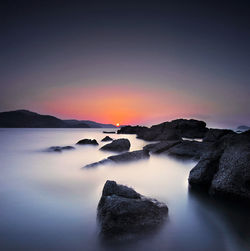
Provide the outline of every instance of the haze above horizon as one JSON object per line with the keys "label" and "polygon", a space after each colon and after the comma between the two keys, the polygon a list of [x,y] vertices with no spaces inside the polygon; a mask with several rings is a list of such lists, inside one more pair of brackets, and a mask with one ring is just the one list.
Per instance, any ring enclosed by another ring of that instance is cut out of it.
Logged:
{"label": "haze above horizon", "polygon": [[183,1],[172,3],[162,3],[162,1],[99,1],[86,3],[77,1],[14,1],[2,3],[1,41],[0,82],[0,111],[26,109],[43,114],[49,114],[64,119],[87,119],[103,123],[122,124],[153,124],[178,118],[195,118],[223,126],[234,127],[243,124],[250,125],[250,83],[250,70],[249,66],[250,50],[250,7],[246,1],[211,3],[198,3]]}

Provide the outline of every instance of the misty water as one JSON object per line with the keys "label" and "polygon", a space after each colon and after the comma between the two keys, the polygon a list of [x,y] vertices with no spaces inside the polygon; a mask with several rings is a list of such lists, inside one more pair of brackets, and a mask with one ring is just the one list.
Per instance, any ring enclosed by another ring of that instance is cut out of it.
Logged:
{"label": "misty water", "polygon": [[[182,161],[162,155],[153,156],[149,159],[132,163],[105,165],[95,168],[83,169],[84,165],[98,161],[113,154],[97,150],[105,143],[95,146],[76,146],[75,150],[54,153],[43,151],[48,147],[57,145],[61,146],[74,145],[79,140],[85,138],[97,139],[98,142],[107,135],[102,133],[102,129],[0,129],[0,143],[0,194],[1,198],[0,211],[0,250],[7,250],[249,250],[250,244],[249,209],[235,203],[230,204],[216,201],[203,194],[190,191],[187,181],[190,169],[195,165],[195,161]],[[169,208],[169,217],[160,228],[146,234],[142,234],[134,238],[123,240],[106,241],[100,238],[98,224],[96,218],[96,211],[104,183],[108,179],[130,186],[140,193],[166,203]],[[135,135],[124,135],[110,134],[114,138],[128,138],[131,143],[131,150],[139,150],[149,142],[137,139]]]}

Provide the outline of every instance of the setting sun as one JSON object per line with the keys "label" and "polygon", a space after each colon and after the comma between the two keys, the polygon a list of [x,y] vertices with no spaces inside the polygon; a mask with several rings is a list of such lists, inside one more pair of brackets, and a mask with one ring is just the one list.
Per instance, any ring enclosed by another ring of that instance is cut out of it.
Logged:
{"label": "setting sun", "polygon": [[118,123],[116,123],[116,126],[119,127],[121,125]]}

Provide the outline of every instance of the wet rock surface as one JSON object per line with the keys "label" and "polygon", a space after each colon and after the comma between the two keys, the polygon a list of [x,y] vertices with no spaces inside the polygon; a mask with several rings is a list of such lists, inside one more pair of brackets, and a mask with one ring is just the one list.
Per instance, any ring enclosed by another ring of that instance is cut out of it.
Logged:
{"label": "wet rock surface", "polygon": [[120,152],[129,150],[130,146],[130,143],[128,139],[116,139],[118,140],[113,140],[111,143],[107,144],[100,148],[100,150],[109,151]]}
{"label": "wet rock surface", "polygon": [[93,139],[83,139],[79,141],[75,144],[80,145],[98,145],[98,143],[95,139],[91,140]]}
{"label": "wet rock surface", "polygon": [[156,226],[160,224],[167,218],[168,212],[168,207],[163,203],[161,203],[156,200],[145,197],[141,195],[131,188],[123,185],[118,185],[115,181],[111,181],[107,180],[105,184],[103,190],[101,198],[98,205],[97,214],[101,229],[101,233],[106,236],[112,236],[121,235],[127,233],[136,233],[147,229],[151,229]]}
{"label": "wet rock surface", "polygon": [[206,186],[211,195],[219,197],[225,197],[231,199],[236,199],[250,201],[250,132],[247,132],[239,134],[234,134],[226,135],[213,145],[213,150],[206,156],[204,155],[196,166],[191,171],[189,177],[189,182],[191,186],[196,187]]}

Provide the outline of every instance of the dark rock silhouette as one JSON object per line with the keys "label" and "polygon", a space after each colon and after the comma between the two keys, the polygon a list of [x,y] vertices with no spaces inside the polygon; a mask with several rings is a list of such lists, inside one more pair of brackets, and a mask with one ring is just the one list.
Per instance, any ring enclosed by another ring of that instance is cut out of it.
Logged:
{"label": "dark rock silhouette", "polygon": [[148,129],[147,127],[143,126],[124,126],[120,128],[117,132],[117,134],[135,134],[142,133]]}
{"label": "dark rock silhouette", "polygon": [[240,199],[250,201],[250,131],[239,134],[232,134],[226,135],[212,145],[213,147],[210,152],[203,156],[197,165],[190,171],[189,182],[192,187],[206,187],[211,195],[219,197],[224,197],[232,199]]}
{"label": "dark rock silhouette", "polygon": [[97,213],[99,222],[101,227],[101,233],[109,236],[118,235],[126,233],[136,233],[147,229],[151,229],[156,226],[162,223],[166,218],[168,214],[168,207],[163,203],[161,203],[156,200],[144,197],[131,188],[123,185],[118,185],[115,181],[111,181],[107,180],[105,184],[103,190],[101,198],[98,205],[98,209]]}
{"label": "dark rock silhouette", "polygon": [[211,147],[211,143],[201,142],[195,141],[183,140],[181,143],[177,144],[170,148],[166,151],[164,152],[167,153],[169,155],[177,157],[184,158],[200,159],[201,156],[205,153],[209,151]]}
{"label": "dark rock silhouette", "polygon": [[220,139],[222,137],[228,134],[237,134],[234,131],[226,129],[209,129],[205,136],[203,140],[203,142],[213,142]]}
{"label": "dark rock silhouette", "polygon": [[169,150],[169,149],[177,144],[181,143],[181,140],[177,140],[179,141],[161,141],[163,142],[149,144],[143,147],[143,150],[146,150],[152,153],[161,153],[166,151]]}
{"label": "dark rock silhouette", "polygon": [[148,151],[143,150],[140,150],[136,151],[128,152],[117,155],[110,156],[106,159],[86,165],[85,168],[97,167],[98,166],[103,164],[112,163],[118,163],[127,162],[136,161],[149,158],[150,156],[148,152]]}
{"label": "dark rock silhouette", "polygon": [[192,119],[189,120],[185,119],[178,119],[170,122],[165,122],[157,125],[153,125],[151,128],[136,126],[126,126],[121,128],[117,133],[122,134],[137,134],[137,137],[148,141],[169,140],[179,140],[183,137],[190,138],[203,138],[208,130],[205,122]]}
{"label": "dark rock silhouette", "polygon": [[89,139],[83,139],[79,141],[75,144],[82,145],[98,145],[98,143],[94,138],[93,140]]}
{"label": "dark rock silhouette", "polygon": [[100,149],[100,150],[111,151],[120,152],[129,150],[130,146],[130,143],[128,139],[123,138],[121,139],[114,140],[110,143],[105,145],[101,148]]}
{"label": "dark rock silhouette", "polygon": [[117,132],[113,131],[103,131],[103,133],[110,134],[115,134]]}
{"label": "dark rock silhouette", "polygon": [[52,152],[61,152],[65,150],[71,150],[76,149],[72,146],[62,146],[64,147],[58,146],[51,146],[53,147],[49,147],[47,150],[47,151]]}
{"label": "dark rock silhouette", "polygon": [[107,136],[105,137],[100,141],[106,142],[104,141],[112,141],[113,139],[111,137]]}

